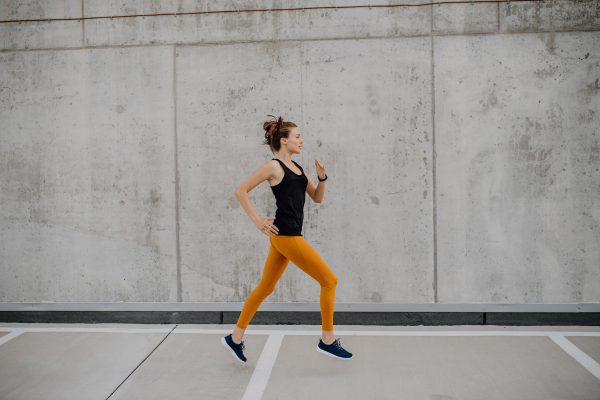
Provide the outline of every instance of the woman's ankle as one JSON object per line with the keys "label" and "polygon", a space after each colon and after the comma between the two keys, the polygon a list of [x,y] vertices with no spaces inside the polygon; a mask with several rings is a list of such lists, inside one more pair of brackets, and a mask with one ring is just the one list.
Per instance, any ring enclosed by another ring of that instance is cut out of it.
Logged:
{"label": "woman's ankle", "polygon": [[236,325],[233,332],[232,333],[232,337],[235,341],[240,342],[242,341],[245,330],[241,328]]}
{"label": "woman's ankle", "polygon": [[322,340],[325,344],[329,344],[333,342],[334,340],[334,335],[333,331],[327,331],[323,330],[322,333]]}

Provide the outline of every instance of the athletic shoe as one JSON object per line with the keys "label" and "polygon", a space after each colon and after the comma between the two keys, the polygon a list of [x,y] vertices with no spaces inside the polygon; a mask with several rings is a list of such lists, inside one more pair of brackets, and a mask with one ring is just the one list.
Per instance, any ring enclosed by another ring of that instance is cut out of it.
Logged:
{"label": "athletic shoe", "polygon": [[236,344],[232,339],[232,334],[229,334],[221,339],[221,343],[230,351],[235,358],[241,362],[246,362],[246,358],[241,350],[245,350],[244,342],[243,340],[240,344]]}
{"label": "athletic shoe", "polygon": [[316,349],[319,352],[324,354],[338,359],[347,360],[352,359],[353,355],[341,347],[340,340],[339,338],[329,345],[325,344],[320,338],[318,345]]}

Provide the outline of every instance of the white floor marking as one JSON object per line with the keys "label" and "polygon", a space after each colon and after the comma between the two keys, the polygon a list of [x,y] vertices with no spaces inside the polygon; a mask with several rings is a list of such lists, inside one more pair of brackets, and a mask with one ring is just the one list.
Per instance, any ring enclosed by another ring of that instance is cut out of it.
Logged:
{"label": "white floor marking", "polygon": [[278,332],[270,334],[261,354],[243,397],[242,400],[260,400],[266,387],[284,336],[283,332]]}
{"label": "white floor marking", "polygon": [[[336,330],[334,334],[338,336],[417,336],[526,336],[583,336],[600,337],[600,331],[575,332],[565,331],[448,331],[429,331],[425,330],[419,331],[352,331]],[[99,333],[103,332],[112,333],[168,333],[172,329],[174,325],[163,328],[121,328],[53,327],[25,327],[21,328],[11,327],[0,327],[0,332],[11,332],[15,331],[30,332],[95,332]],[[279,330],[249,329],[243,334],[258,335],[274,335],[272,334],[309,336],[316,335],[320,337],[322,333],[321,330]],[[232,328],[226,329],[221,328],[215,329],[190,329],[182,328],[180,324],[172,333],[176,334],[228,334],[232,332]]]}
{"label": "white floor marking", "polygon": [[172,326],[169,328],[146,328],[148,329],[140,328],[105,328],[67,327],[52,327],[40,328],[36,327],[14,328],[0,327],[0,332],[20,330],[24,332],[92,332],[101,333],[103,332],[112,333],[168,333],[174,327]]}
{"label": "white floor marking", "polygon": [[[521,337],[528,336],[549,337],[591,373],[600,380],[600,365],[568,340],[564,336],[600,337],[600,332],[589,331],[585,332],[553,331],[428,331],[351,331],[337,330],[334,335],[344,336],[348,335],[363,336],[435,336],[443,337],[452,336],[516,336]],[[275,330],[251,329],[245,331],[245,334],[256,335],[269,335],[246,390],[242,400],[260,400],[266,387],[283,339],[287,335],[310,335],[321,336],[321,330]],[[0,338],[0,345],[7,342],[25,332],[77,332],[116,333],[164,333],[169,332],[181,334],[230,334],[232,329],[186,329],[178,326],[173,330],[173,325],[163,328],[110,328],[62,327],[0,327],[0,332],[11,332]]]}
{"label": "white floor marking", "polygon": [[24,332],[23,330],[19,329],[14,329],[12,332],[4,336],[0,337],[0,345],[1,345],[18,336]]}
{"label": "white floor marking", "polygon": [[[553,331],[425,331],[350,331],[336,330],[334,336],[345,336],[349,335],[356,336],[450,336],[547,336],[551,335],[570,336],[600,336],[600,332],[575,332]],[[311,336],[316,335],[320,337],[322,333],[320,330],[260,330],[246,330],[244,334],[259,335],[268,335],[276,333],[280,333],[284,335],[298,335],[302,336],[307,335]],[[232,329],[186,329],[179,326],[172,333],[220,334],[227,334],[231,333]]]}
{"label": "white floor marking", "polygon": [[600,379],[600,365],[566,338],[560,335],[549,335],[550,338],[555,342],[566,352],[570,355],[591,373],[599,379]]}

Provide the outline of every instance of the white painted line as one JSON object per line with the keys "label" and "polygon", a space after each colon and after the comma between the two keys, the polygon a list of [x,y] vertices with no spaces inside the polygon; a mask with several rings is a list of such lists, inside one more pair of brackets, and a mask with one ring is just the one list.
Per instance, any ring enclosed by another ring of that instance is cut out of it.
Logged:
{"label": "white painted line", "polygon": [[13,331],[19,330],[25,332],[95,332],[99,333],[103,332],[116,333],[168,333],[174,325],[169,328],[150,328],[146,329],[140,328],[104,328],[66,327],[55,327],[39,328],[35,327],[15,328],[6,328],[0,327],[0,332]]}
{"label": "white painted line", "polygon": [[[356,336],[440,336],[444,337],[449,336],[545,336],[553,335],[572,336],[589,336],[600,337],[600,332],[572,332],[550,331],[348,331],[338,330],[333,334],[341,336],[351,335]],[[318,330],[313,331],[307,330],[246,330],[243,334],[260,335],[269,335],[277,333],[285,335],[297,335],[302,336],[307,335],[311,336],[314,335],[321,336],[322,332]],[[232,329],[186,329],[179,326],[172,332],[175,334],[193,333],[200,334],[228,334],[232,332]]]}
{"label": "white painted line", "polygon": [[[347,336],[467,336],[548,336],[554,335],[561,336],[579,336],[600,337],[600,331],[596,332],[592,331],[577,332],[561,331],[512,331],[508,330],[496,331],[430,331],[426,330],[418,331],[352,331],[336,330],[334,335]],[[168,325],[164,328],[132,328],[68,327],[25,327],[21,328],[5,327],[0,327],[0,332],[11,332],[15,331],[30,332],[94,332],[99,333],[103,332],[112,333],[166,333],[170,332],[174,325]],[[247,329],[244,334],[259,335],[272,335],[276,334],[287,335],[311,336],[314,335],[321,336],[322,333],[320,329],[310,330],[285,330]],[[232,332],[231,328],[205,329],[185,329],[180,325],[171,332],[175,334],[228,334]]]}
{"label": "white painted line", "polygon": [[549,337],[561,347],[565,351],[581,364],[585,368],[591,373],[599,379],[600,379],[600,365],[594,360],[563,336],[559,335],[549,335]]}
{"label": "white painted line", "polygon": [[260,400],[266,387],[268,381],[278,353],[284,336],[283,332],[278,332],[270,335],[264,347],[243,397],[242,400]]}
{"label": "white painted line", "polygon": [[7,342],[23,333],[24,331],[19,329],[15,329],[10,333],[4,336],[0,337],[0,345],[1,345]]}

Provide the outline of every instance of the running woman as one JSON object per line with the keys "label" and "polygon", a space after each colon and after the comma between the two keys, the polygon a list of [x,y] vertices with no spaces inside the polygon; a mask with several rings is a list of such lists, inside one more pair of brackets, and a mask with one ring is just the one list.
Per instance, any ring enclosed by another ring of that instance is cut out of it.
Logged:
{"label": "running woman", "polygon": [[[261,280],[258,285],[247,298],[233,332],[220,340],[237,360],[243,362],[247,360],[243,353],[245,347],[242,339],[246,328],[262,302],[274,289],[290,260],[297,266],[317,281],[321,285],[320,304],[322,323],[322,335],[316,348],[318,352],[338,359],[347,360],[352,358],[352,354],[342,348],[339,338],[334,340],[333,325],[333,317],[337,277],[314,249],[302,236],[303,212],[306,191],[314,202],[321,203],[324,196],[326,176],[324,166],[315,159],[315,165],[319,181],[318,187],[298,163],[292,161],[291,156],[301,152],[303,141],[299,130],[293,122],[286,122],[280,117],[274,121],[264,122],[265,138],[264,144],[268,144],[273,154],[277,151],[278,157],[262,165],[238,187],[235,194],[244,209],[260,231],[269,237],[270,247]],[[247,193],[266,179],[269,183],[276,198],[277,209],[274,217],[260,217],[252,206]],[[272,224],[269,220],[275,220]]]}

